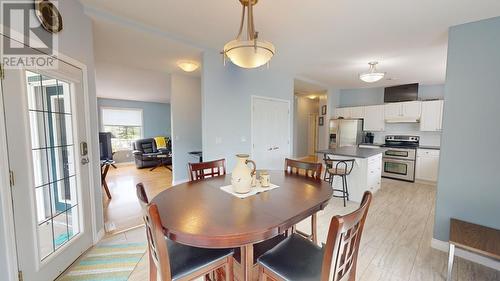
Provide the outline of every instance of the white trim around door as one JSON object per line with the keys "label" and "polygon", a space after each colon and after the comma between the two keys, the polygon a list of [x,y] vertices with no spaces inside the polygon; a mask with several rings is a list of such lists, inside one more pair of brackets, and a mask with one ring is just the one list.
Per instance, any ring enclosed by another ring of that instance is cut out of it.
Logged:
{"label": "white trim around door", "polygon": [[[98,144],[98,134],[92,130],[93,126],[90,118],[90,114],[97,115],[97,110],[91,111],[89,93],[89,85],[88,68],[84,63],[62,53],[55,51],[53,57],[81,69],[83,74],[82,79],[83,91],[85,104],[84,105],[86,130],[89,139],[88,144],[88,157],[92,168],[89,174],[89,180],[93,188],[90,188],[90,203],[92,235],[94,244],[101,240],[104,235],[104,228],[97,230],[96,209],[96,190],[100,190],[100,166],[99,162],[94,160],[99,159],[98,155],[94,155],[94,146]],[[4,241],[0,241],[5,251],[4,253],[7,258],[6,270],[5,275],[8,281],[18,281],[18,268],[17,253],[11,188],[1,188],[0,191],[0,211],[2,216]],[[4,155],[8,155],[6,125],[4,112],[1,113],[0,120],[0,152]],[[0,166],[5,168],[0,170],[0,185],[10,187],[10,180],[9,162],[7,157],[0,158]],[[3,98],[3,94],[0,90],[0,108],[4,109]],[[3,28],[0,28],[0,36],[4,36],[2,32]],[[95,105],[97,105],[97,98],[95,98]],[[17,39],[9,38],[18,41]]]}
{"label": "white trim around door", "polygon": [[0,157],[0,167],[5,167],[0,170],[0,186],[6,187],[8,188],[0,188],[0,198],[1,208],[0,212],[2,215],[4,241],[0,241],[0,243],[3,243],[3,247],[0,247],[5,249],[5,255],[7,259],[5,265],[7,269],[7,280],[12,281],[17,280],[18,276],[17,277],[18,268],[14,221],[12,200],[10,174],[8,156],[8,152],[6,128],[5,116],[3,100],[3,91],[0,90],[0,107],[2,111],[0,115],[0,154],[8,157]]}

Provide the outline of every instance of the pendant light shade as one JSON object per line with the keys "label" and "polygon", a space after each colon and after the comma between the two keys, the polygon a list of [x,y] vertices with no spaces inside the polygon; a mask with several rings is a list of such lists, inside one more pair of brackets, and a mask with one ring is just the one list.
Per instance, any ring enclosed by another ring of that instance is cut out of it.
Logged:
{"label": "pendant light shade", "polygon": [[[225,44],[222,54],[224,55],[224,62],[226,58],[236,65],[243,68],[256,68],[268,63],[274,55],[276,50],[273,44],[258,38],[258,32],[255,31],[253,16],[253,7],[259,0],[239,0],[243,6],[242,17],[239,32],[235,40],[233,40]],[[245,39],[242,39],[243,30],[245,21],[245,15],[247,15],[247,35]]]}
{"label": "pendant light shade", "polygon": [[275,47],[270,43],[262,40],[254,41],[233,40],[227,43],[224,47],[224,51],[226,56],[236,65],[243,68],[256,68],[261,66],[269,62],[273,56],[275,52]]}
{"label": "pendant light shade", "polygon": [[376,64],[377,66],[378,62],[370,62],[369,64],[370,66],[369,71],[365,73],[359,74],[359,79],[365,82],[370,83],[376,82],[384,78],[385,74],[384,72],[378,72],[376,68]]}

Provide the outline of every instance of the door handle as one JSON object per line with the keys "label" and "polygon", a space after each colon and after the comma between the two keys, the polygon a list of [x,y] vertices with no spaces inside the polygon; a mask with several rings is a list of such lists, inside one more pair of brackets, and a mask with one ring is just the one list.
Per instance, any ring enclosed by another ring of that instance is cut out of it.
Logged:
{"label": "door handle", "polygon": [[90,162],[88,158],[89,157],[83,157],[81,160],[81,164],[84,165],[88,164]]}
{"label": "door handle", "polygon": [[278,147],[273,147],[273,150],[278,150],[280,148]]}

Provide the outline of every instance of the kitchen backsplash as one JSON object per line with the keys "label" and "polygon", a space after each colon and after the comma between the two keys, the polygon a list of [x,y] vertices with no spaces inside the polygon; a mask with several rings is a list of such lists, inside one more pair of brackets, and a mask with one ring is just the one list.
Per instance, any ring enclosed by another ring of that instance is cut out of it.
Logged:
{"label": "kitchen backsplash", "polygon": [[374,132],[374,143],[384,143],[386,135],[409,135],[420,136],[420,145],[440,146],[441,138],[441,132],[425,132],[419,131],[420,123],[385,123],[385,132]]}

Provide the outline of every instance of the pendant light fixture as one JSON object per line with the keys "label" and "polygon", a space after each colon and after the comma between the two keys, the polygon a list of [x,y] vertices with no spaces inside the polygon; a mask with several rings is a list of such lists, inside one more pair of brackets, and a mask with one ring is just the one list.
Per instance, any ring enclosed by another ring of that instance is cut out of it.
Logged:
{"label": "pendant light fixture", "polygon": [[385,73],[383,72],[378,72],[376,68],[376,65],[379,63],[375,61],[374,62],[370,62],[368,63],[370,67],[369,68],[368,72],[367,72],[360,74],[359,75],[359,79],[365,82],[370,83],[376,82],[382,79],[385,75]]}
{"label": "pendant light fixture", "polygon": [[[275,54],[275,48],[273,44],[269,42],[258,39],[258,34],[255,30],[253,15],[253,6],[257,4],[259,0],[238,0],[242,5],[242,16],[238,35],[235,40],[233,40],[224,45],[224,49],[222,53],[224,57],[224,64],[227,58],[236,65],[243,68],[256,68],[268,63]],[[245,23],[245,15],[247,15],[246,39],[242,37]]]}

